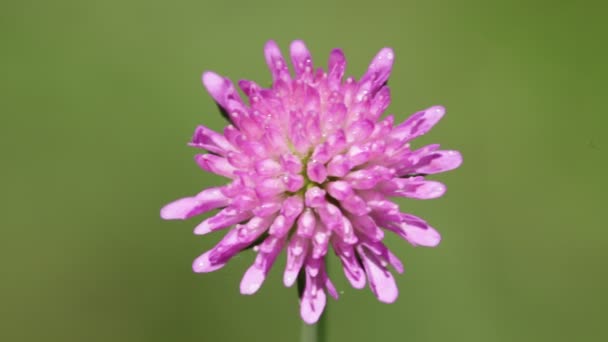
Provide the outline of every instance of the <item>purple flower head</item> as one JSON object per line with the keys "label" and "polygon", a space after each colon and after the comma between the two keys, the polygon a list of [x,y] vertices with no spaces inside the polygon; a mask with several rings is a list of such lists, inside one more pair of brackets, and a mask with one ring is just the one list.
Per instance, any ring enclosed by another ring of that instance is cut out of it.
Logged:
{"label": "purple flower head", "polygon": [[390,92],[387,83],[395,55],[390,47],[380,50],[361,79],[343,78],[347,61],[341,49],[335,49],[330,53],[327,70],[314,69],[311,56],[303,41],[295,41],[289,46],[294,75],[293,77],[276,43],[270,40],[264,48],[265,58],[273,78],[272,87],[264,88],[251,81],[242,80],[237,83],[250,101],[244,102],[230,80],[212,72],[205,72],[202,77],[203,85],[226,114],[230,123],[221,134],[203,126],[196,127],[190,146],[209,151],[194,158],[202,169],[229,178],[227,185],[206,189],[194,196],[176,200],[161,209],[163,219],[185,219],[216,209],[220,211],[198,224],[194,232],[201,235],[220,230],[228,231],[216,246],[196,259],[193,264],[194,272],[210,272],[221,268],[236,254],[250,247],[257,253],[255,260],[245,273],[240,285],[241,294],[253,294],[259,289],[280,252],[286,250],[287,263],[283,278],[285,286],[292,286],[299,277],[305,281],[299,309],[303,320],[312,324],[318,320],[326,305],[326,292],[336,299],[338,294],[325,269],[325,256],[331,248],[341,261],[346,278],[354,288],[361,289],[367,284],[380,301],[390,303],[397,299],[398,289],[389,267],[400,273],[404,266],[382,242],[386,230],[393,232],[415,246],[435,247],[440,241],[440,234],[422,219],[401,211],[391,197],[430,199],[442,196],[446,189],[442,183],[426,179],[427,176],[457,168],[462,160],[460,153],[452,150],[442,150],[435,144],[411,150],[410,141],[428,132],[445,115],[444,107],[435,106],[416,113],[402,123],[395,125],[393,116],[381,117],[390,103]]}

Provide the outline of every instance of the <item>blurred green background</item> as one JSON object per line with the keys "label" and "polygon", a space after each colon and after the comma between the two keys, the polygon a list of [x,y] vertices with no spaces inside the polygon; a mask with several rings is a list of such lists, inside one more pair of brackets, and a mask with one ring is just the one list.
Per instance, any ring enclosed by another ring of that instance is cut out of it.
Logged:
{"label": "blurred green background", "polygon": [[425,218],[442,232],[443,242],[437,249],[413,248],[391,235],[387,244],[406,262],[406,274],[397,277],[401,298],[393,305],[379,304],[369,290],[350,289],[332,254],[331,272],[342,298],[329,301],[329,341],[608,341],[606,326],[608,233],[601,211],[606,209],[608,143],[605,132],[608,119],[603,104],[607,97],[606,4],[601,2],[513,1],[216,1],[6,1],[0,3],[0,60],[1,224],[0,341],[297,341],[301,324],[295,290],[282,285],[283,256],[257,295],[240,296],[239,280],[254,254],[244,253],[219,272],[198,275],[191,272],[191,260],[218,242],[222,233],[198,238],[191,231],[198,221],[162,222],[158,211],[164,203],[222,181],[201,172],[191,159],[197,151],[185,145],[199,122],[219,130],[225,124],[199,82],[202,70],[213,70],[235,79],[244,78],[270,83],[261,48],[268,38],[277,40],[285,52],[291,39],[305,39],[318,65],[324,65],[331,47],[343,47],[349,61],[347,73],[359,77],[382,46],[393,46],[397,57],[391,80],[393,101],[389,111],[402,120],[415,111],[438,103],[446,106],[449,114],[421,143],[440,142],[444,147],[461,150],[466,161],[459,170],[437,177],[448,184],[448,195],[436,201],[402,201],[402,209]]}

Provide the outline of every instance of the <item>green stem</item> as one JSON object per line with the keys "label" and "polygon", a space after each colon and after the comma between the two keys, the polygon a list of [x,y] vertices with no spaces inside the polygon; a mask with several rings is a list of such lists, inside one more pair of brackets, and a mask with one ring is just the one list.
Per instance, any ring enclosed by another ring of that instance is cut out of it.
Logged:
{"label": "green stem", "polygon": [[302,322],[301,338],[301,342],[324,342],[326,335],[326,320],[325,322],[326,313],[323,313],[319,320],[316,324],[312,325]]}

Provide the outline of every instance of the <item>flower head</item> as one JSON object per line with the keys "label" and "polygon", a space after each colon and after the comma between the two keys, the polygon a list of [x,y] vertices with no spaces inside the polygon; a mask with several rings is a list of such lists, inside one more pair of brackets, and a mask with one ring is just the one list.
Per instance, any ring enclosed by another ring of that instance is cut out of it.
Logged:
{"label": "flower head", "polygon": [[382,242],[386,230],[393,232],[415,246],[435,247],[440,241],[440,234],[422,219],[401,211],[391,197],[430,199],[443,196],[446,187],[437,181],[427,180],[427,176],[453,169],[461,165],[461,156],[458,151],[442,150],[435,144],[411,150],[410,141],[428,132],[444,115],[444,108],[437,106],[416,113],[402,123],[395,125],[393,116],[381,117],[391,100],[387,82],[395,57],[390,47],[380,50],[361,79],[343,78],[347,62],[341,49],[330,52],[327,70],[314,69],[311,55],[302,40],[291,43],[290,52],[295,77],[291,73],[276,43],[270,40],[264,48],[265,58],[273,78],[272,87],[264,88],[251,81],[242,80],[237,83],[250,101],[243,101],[231,81],[212,72],[204,72],[202,80],[207,90],[223,110],[230,122],[222,134],[203,126],[197,127],[190,145],[210,152],[194,158],[202,169],[229,178],[227,185],[206,189],[194,196],[176,200],[161,209],[163,219],[185,219],[216,209],[220,211],[201,222],[193,232],[200,235],[227,229],[226,235],[216,246],[196,259],[193,264],[194,272],[210,272],[221,268],[236,254],[250,247],[257,253],[254,263],[245,273],[240,285],[241,294],[253,294],[259,289],[280,252],[286,249],[287,263],[283,278],[285,286],[292,286],[298,277],[305,280],[300,306],[301,316],[308,323],[316,323],[325,306],[327,293],[337,299],[338,294],[325,269],[325,256],[331,248],[341,261],[345,275],[353,287],[360,289],[367,284],[380,301],[390,303],[397,299],[398,290],[389,266],[401,274],[403,265]]}

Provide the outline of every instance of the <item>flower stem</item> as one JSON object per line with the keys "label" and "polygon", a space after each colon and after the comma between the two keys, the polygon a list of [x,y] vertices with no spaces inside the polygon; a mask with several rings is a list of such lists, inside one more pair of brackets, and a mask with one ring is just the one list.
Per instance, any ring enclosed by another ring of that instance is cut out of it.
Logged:
{"label": "flower stem", "polygon": [[304,322],[302,323],[301,338],[301,342],[324,342],[325,340],[326,334],[325,330],[326,326],[325,318],[327,313],[323,313],[318,322],[314,325],[310,325]]}

